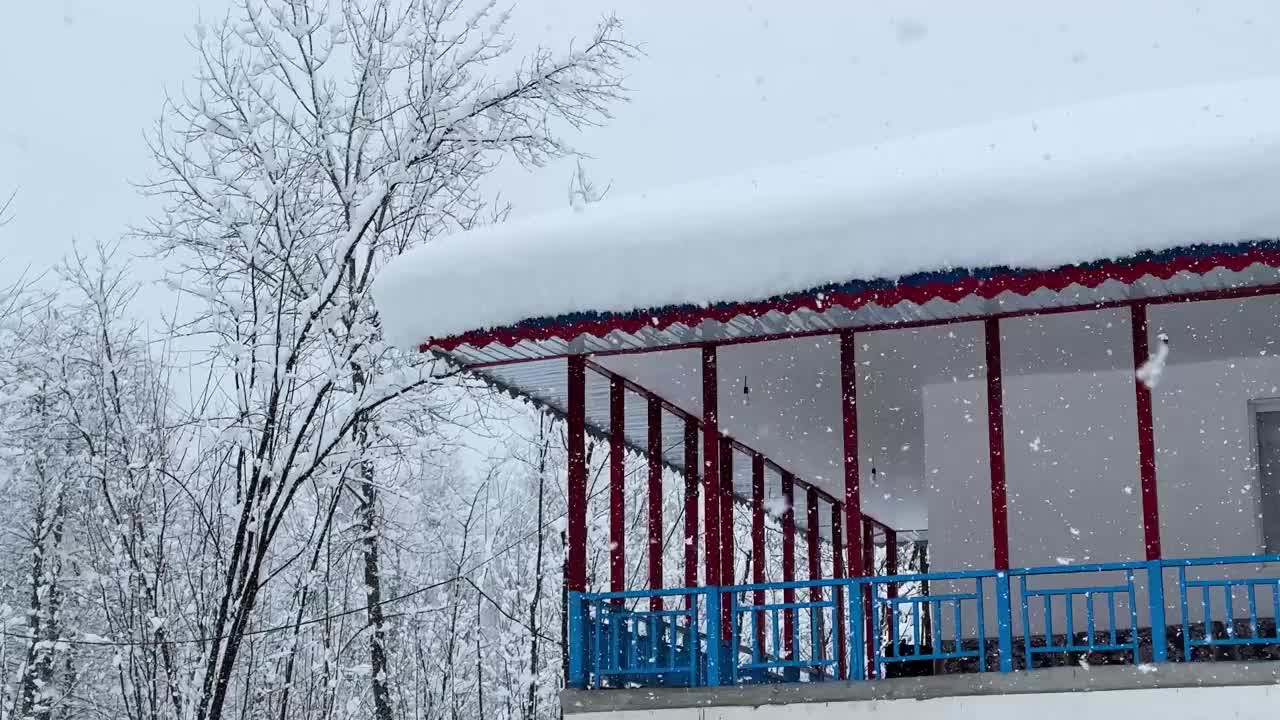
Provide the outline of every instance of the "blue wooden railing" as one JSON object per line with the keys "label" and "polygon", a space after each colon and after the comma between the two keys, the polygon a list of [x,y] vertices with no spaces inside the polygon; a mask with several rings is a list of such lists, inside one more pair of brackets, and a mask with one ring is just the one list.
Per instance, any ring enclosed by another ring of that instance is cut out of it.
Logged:
{"label": "blue wooden railing", "polygon": [[[1130,663],[1215,660],[1254,646],[1280,658],[1280,555],[1151,561],[907,575],[617,593],[570,593],[568,609],[569,684],[573,687],[689,687],[846,679],[856,681],[906,674],[1029,670],[1067,662]],[[1170,607],[1179,616],[1172,626],[1165,621]],[[1166,589],[1175,591],[1174,604],[1166,608]],[[942,592],[907,593],[925,586]]]}

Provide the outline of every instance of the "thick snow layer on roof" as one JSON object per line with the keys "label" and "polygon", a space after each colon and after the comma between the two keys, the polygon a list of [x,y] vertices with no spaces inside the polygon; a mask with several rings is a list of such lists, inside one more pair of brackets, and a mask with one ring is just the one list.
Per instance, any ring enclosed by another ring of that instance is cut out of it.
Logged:
{"label": "thick snow layer on roof", "polygon": [[1131,95],[969,127],[911,137],[739,175],[717,178],[484,228],[436,240],[397,259],[382,272],[374,290],[389,339],[405,346],[476,330],[580,311],[627,311],[673,305],[755,300],[852,280],[893,279],[919,272],[998,266],[1041,269],[1199,243],[1222,243],[1280,236],[1280,77]]}

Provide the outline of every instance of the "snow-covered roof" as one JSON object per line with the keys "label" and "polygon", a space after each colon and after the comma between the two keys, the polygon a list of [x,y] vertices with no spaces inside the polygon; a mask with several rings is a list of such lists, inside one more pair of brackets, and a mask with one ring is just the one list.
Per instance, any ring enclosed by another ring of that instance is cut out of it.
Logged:
{"label": "snow-covered roof", "polygon": [[1280,77],[1269,77],[1236,83],[1136,94],[879,144],[734,176],[717,178],[479,229],[439,239],[390,263],[376,283],[375,293],[388,338],[406,348],[479,330],[574,313],[621,313],[668,306],[753,301],[849,281],[894,280],[915,274],[966,268],[1000,267],[1041,270],[1190,246],[1226,244],[1280,236]]}

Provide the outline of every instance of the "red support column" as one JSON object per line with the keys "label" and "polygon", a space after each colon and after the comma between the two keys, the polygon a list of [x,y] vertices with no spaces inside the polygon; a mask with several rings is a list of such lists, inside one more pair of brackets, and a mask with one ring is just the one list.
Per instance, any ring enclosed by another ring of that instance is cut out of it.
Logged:
{"label": "red support column", "polygon": [[[662,474],[662,404],[656,396],[650,396],[648,400],[648,436],[647,441],[648,469],[648,563],[649,586],[651,590],[660,590],[663,586],[663,554],[662,550],[663,530]],[[661,611],[663,605],[661,596],[653,596],[650,602],[650,608]]]}
{"label": "red support column", "polygon": [[585,360],[581,355],[568,357],[567,422],[567,452],[568,456],[567,503],[567,538],[566,569],[567,589],[572,592],[586,591],[586,504],[585,401]]}
{"label": "red support column", "polygon": [[[756,452],[752,458],[752,494],[751,499],[752,521],[752,584],[762,584],[766,582],[765,569],[765,510],[764,505],[765,471],[764,457]],[[768,615],[761,612],[755,619],[756,629],[756,646],[763,653],[766,649],[765,634]],[[753,592],[753,605],[758,608],[764,605],[766,600],[764,589],[758,589]]]}
{"label": "red support column", "polygon": [[[845,595],[842,587],[837,586],[835,593],[835,619],[837,638],[838,679],[844,680],[848,678],[848,668],[845,608]],[[831,529],[833,553],[833,576],[838,579],[845,578],[844,545],[842,507],[841,503],[833,503],[831,507]]]}
{"label": "red support column", "polygon": [[[820,537],[820,525],[817,489],[810,484],[806,493],[806,528],[808,575],[809,580],[822,580]],[[817,626],[819,639],[826,634],[821,610],[815,610],[810,612],[810,622]],[[821,602],[823,598],[822,587],[812,586],[809,590],[809,598],[811,602]],[[825,653],[820,645],[811,649],[814,659],[822,659]],[[814,666],[814,673],[820,676],[825,675],[825,669],[820,666]]]}
{"label": "red support column", "polygon": [[[875,677],[876,671],[873,661],[873,649],[879,638],[876,629],[878,625],[873,615],[874,606],[871,592],[865,592],[863,598],[864,634],[866,641],[866,659],[867,677]],[[862,560],[865,576],[873,577],[878,575],[874,554],[875,546],[875,525],[864,520],[862,527]]]}
{"label": "red support column", "polygon": [[[898,564],[897,541],[897,531],[889,528],[884,529],[886,553],[886,575],[891,576],[897,575],[899,571]],[[891,597],[897,597],[897,585],[888,588]]]}
{"label": "red support column", "polygon": [[1161,546],[1152,401],[1150,388],[1136,376],[1136,372],[1148,359],[1149,354],[1146,304],[1139,303],[1131,306],[1131,321],[1138,434],[1139,463],[1145,552],[1148,560],[1160,559],[1162,555]]}
{"label": "red support column", "polygon": [[[698,516],[699,465],[698,432],[696,421],[692,418],[688,418],[685,423],[684,438],[684,471],[685,489],[684,512],[684,557],[685,587],[698,587],[698,555],[697,540],[699,523]],[[686,608],[692,607],[693,595],[686,595]]]}
{"label": "red support column", "polygon": [[[720,480],[720,517],[719,522],[721,546],[720,553],[721,564],[720,575],[722,585],[735,585],[735,539],[733,513],[734,498],[733,493],[733,447],[728,437],[722,437],[719,446]],[[730,637],[733,619],[729,593],[724,593],[721,598],[722,626],[721,637],[726,639]]]}
{"label": "red support column", "polygon": [[1004,455],[1004,431],[1000,332],[998,318],[989,318],[984,322],[986,359],[990,481],[994,563],[997,570],[1008,570],[1010,561],[1007,510],[1007,498]]}
{"label": "red support column", "polygon": [[720,477],[720,486],[721,490],[720,505],[721,568],[720,573],[722,586],[735,584],[735,537],[733,521],[733,446],[728,438],[722,437],[719,447]]}
{"label": "red support column", "polygon": [[[610,447],[609,464],[610,482],[609,486],[610,590],[614,592],[626,591],[625,575],[625,387],[622,378],[613,376],[610,383]],[[622,606],[622,598],[615,598],[612,603],[616,606]]]}
{"label": "red support column", "polygon": [[702,465],[703,489],[703,513],[705,525],[705,586],[716,586],[720,584],[720,537],[719,533],[720,495],[718,452],[719,431],[718,426],[718,409],[717,360],[715,347],[704,347],[702,353],[703,440]]}
{"label": "red support column", "polygon": [[[883,529],[886,558],[886,568],[885,575],[894,576],[899,573],[898,562],[897,532],[887,527]],[[896,622],[896,613],[891,604],[885,610],[886,632],[891,639],[892,623]],[[896,583],[892,583],[886,586],[886,598],[898,598],[899,589]]]}
{"label": "red support column", "polygon": [[[782,579],[784,583],[795,582],[795,525],[794,502],[794,477],[784,471],[781,477],[781,489],[785,506],[782,517]],[[790,660],[793,655],[793,643],[794,611],[789,608],[783,610],[783,657]],[[783,603],[789,605],[795,603],[795,589],[786,587],[783,591]]]}
{"label": "red support column", "polygon": [[[808,564],[808,576],[810,580],[821,580],[820,528],[819,499],[817,488],[809,486],[806,493],[806,520]],[[822,596],[821,588],[813,587],[810,592],[811,600],[815,602],[820,601]]]}
{"label": "red support column", "polygon": [[845,332],[840,334],[840,363],[844,464],[843,468],[845,492],[844,505],[847,534],[848,569],[851,577],[860,577],[864,575],[862,547],[860,490],[856,387],[856,349],[854,332]]}

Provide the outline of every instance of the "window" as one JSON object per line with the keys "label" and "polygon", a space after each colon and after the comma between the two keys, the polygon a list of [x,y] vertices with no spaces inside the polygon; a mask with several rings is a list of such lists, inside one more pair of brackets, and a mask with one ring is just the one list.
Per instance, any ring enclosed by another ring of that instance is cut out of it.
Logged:
{"label": "window", "polygon": [[1260,509],[1263,549],[1268,554],[1280,553],[1280,400],[1263,400],[1251,402],[1255,422],[1256,444],[1260,493]]}

